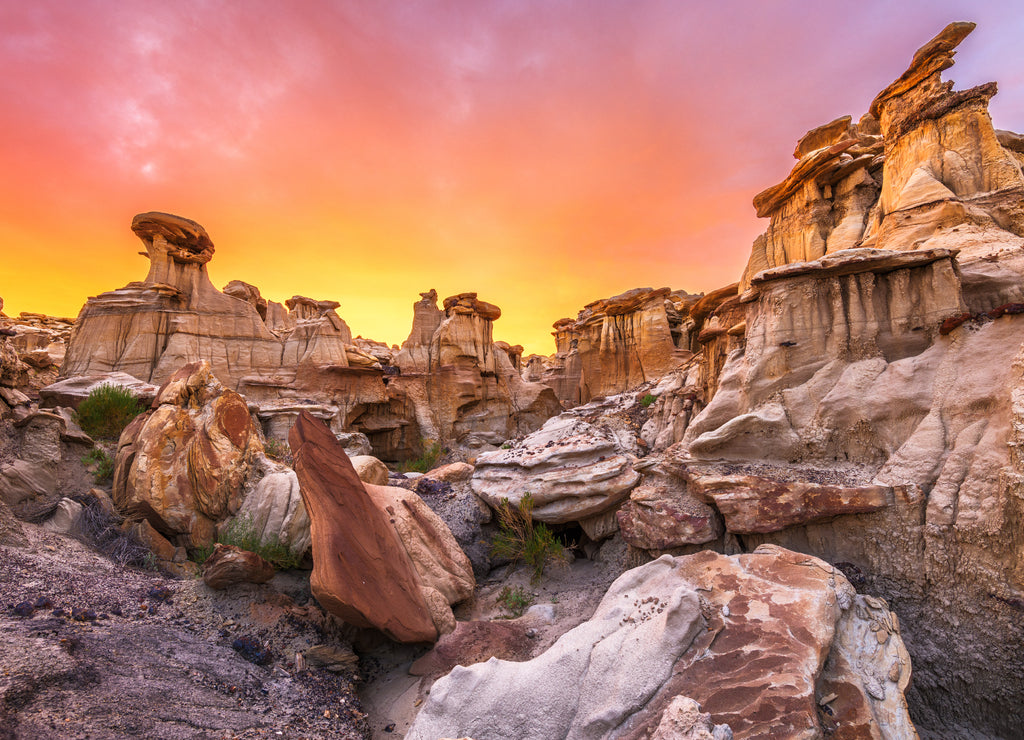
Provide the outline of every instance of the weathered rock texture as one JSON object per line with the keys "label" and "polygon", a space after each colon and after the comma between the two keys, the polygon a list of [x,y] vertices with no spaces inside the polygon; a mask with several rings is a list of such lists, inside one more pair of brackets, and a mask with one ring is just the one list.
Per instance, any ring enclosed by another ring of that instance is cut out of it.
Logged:
{"label": "weathered rock texture", "polygon": [[[412,333],[397,355],[383,344],[353,337],[349,328],[336,312],[339,303],[295,296],[282,305],[263,298],[255,286],[232,280],[221,293],[209,281],[206,265],[215,253],[212,241],[201,225],[181,217],[154,212],[137,215],[131,226],[145,245],[151,268],[145,280],[89,299],[78,317],[61,370],[63,379],[122,372],[147,383],[161,385],[183,364],[206,360],[220,381],[255,404],[266,434],[283,442],[299,413],[305,410],[328,422],[335,432],[363,432],[370,438],[377,456],[391,461],[421,455],[425,437],[447,445],[476,446],[501,444],[506,438],[532,431],[559,408],[550,388],[522,381],[511,346],[496,350],[491,327],[501,310],[467,293],[446,299],[443,314],[432,290],[416,305]],[[0,370],[13,377],[21,370],[5,361]]]}
{"label": "weathered rock texture", "polygon": [[721,512],[730,542],[744,548],[770,541],[846,565],[873,592],[887,598],[908,627],[908,647],[916,662],[910,703],[920,723],[951,734],[1013,735],[1024,718],[1024,668],[1010,656],[1024,638],[1019,609],[1024,602],[1024,564],[1020,552],[1020,493],[1024,462],[1019,457],[1024,359],[1019,313],[1024,302],[1024,180],[1013,134],[996,135],[986,109],[994,84],[959,92],[939,77],[972,24],[952,24],[918,52],[906,73],[881,93],[858,124],[842,118],[808,134],[797,147],[799,162],[785,182],[758,195],[754,206],[772,222],[754,246],[738,305],[744,313],[742,340],[723,363],[716,393],[662,458],[681,473],[678,488]]}
{"label": "weathered rock texture", "polygon": [[117,450],[113,496],[117,508],[126,516],[146,519],[165,536],[189,535],[193,546],[207,545],[213,540],[215,524],[238,511],[243,499],[245,479],[263,448],[244,399],[219,383],[206,362],[183,365],[160,390],[151,412],[136,418],[122,433]]}
{"label": "weathered rock texture", "polygon": [[368,433],[377,455],[387,460],[421,453],[423,439],[472,448],[495,446],[514,436],[533,431],[560,408],[553,392],[545,385],[524,381],[510,357],[508,344],[503,350],[493,339],[493,322],[500,317],[500,308],[480,300],[474,292],[445,298],[443,311],[436,306],[436,291],[430,291],[414,307],[413,329],[394,361],[401,373],[387,378],[387,403],[367,407],[365,415],[353,417],[353,425]]}
{"label": "weathered rock texture", "polygon": [[[523,372],[525,378],[550,385],[564,405],[570,406],[585,403],[596,397],[620,393],[646,382],[660,378],[692,356],[692,351],[701,346],[697,339],[710,310],[703,313],[694,311],[704,298],[668,289],[637,288],[617,296],[592,302],[582,309],[576,319],[561,319],[555,323],[556,354],[549,358],[533,355],[527,358]],[[736,294],[733,289],[718,297],[716,304]]]}
{"label": "weathered rock texture", "polygon": [[542,428],[506,449],[483,454],[478,457],[472,480],[473,491],[494,508],[499,508],[504,498],[517,507],[525,494],[531,494],[534,502],[533,519],[543,522],[558,523],[584,520],[614,508],[625,499],[640,479],[634,468],[636,443],[626,429],[615,429],[611,423],[593,424],[568,412],[550,420]]}
{"label": "weathered rock texture", "polygon": [[242,583],[265,583],[274,576],[274,566],[256,553],[243,550],[236,547],[217,543],[212,553],[203,565],[203,581],[212,588],[219,589]]}
{"label": "weathered rock texture", "polygon": [[[898,625],[881,600],[859,597],[841,572],[821,560],[767,545],[750,554],[728,557],[706,551],[683,559],[667,556],[623,574],[610,588],[591,619],[562,636],[548,651],[528,662],[515,663],[494,659],[469,667],[456,667],[435,685],[407,737],[414,740],[443,737],[532,738],[623,738],[670,737],[669,726],[682,720],[682,704],[697,712],[682,696],[696,701],[710,717],[699,737],[728,738],[726,724],[735,738],[776,737],[868,737],[902,739],[917,737],[902,694],[910,676],[910,662],[899,635]],[[855,718],[863,735],[843,734]]]}
{"label": "weathered rock texture", "polygon": [[403,642],[431,642],[456,626],[449,604],[469,598],[475,585],[471,565],[442,521],[413,494],[403,490],[362,484],[332,432],[308,413],[301,414],[289,436],[303,499],[310,515],[314,567],[310,582],[314,596],[328,611],[356,626],[378,628],[391,638]]}

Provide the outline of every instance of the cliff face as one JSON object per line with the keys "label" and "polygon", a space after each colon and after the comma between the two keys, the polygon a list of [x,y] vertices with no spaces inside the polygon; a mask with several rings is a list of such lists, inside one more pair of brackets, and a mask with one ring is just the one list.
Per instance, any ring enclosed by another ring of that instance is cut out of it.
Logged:
{"label": "cliff face", "polygon": [[719,319],[712,316],[721,304],[736,294],[736,285],[703,296],[667,289],[638,288],[613,297],[592,302],[580,311],[576,319],[561,319],[554,324],[556,355],[546,358],[534,355],[528,358],[523,374],[526,379],[551,385],[563,405],[571,406],[586,403],[597,397],[620,393],[646,382],[662,377],[685,362],[717,333],[701,335],[707,324],[718,327]]}
{"label": "cliff face", "polygon": [[[974,26],[954,23],[918,51],[907,71],[877,97],[858,124],[845,117],[806,134],[797,147],[799,162],[787,180],[755,197],[757,212],[772,221],[756,242],[740,287],[745,336],[721,369],[717,392],[665,457],[661,469],[676,472],[678,495],[713,504],[725,519],[726,539],[748,549],[767,541],[841,563],[866,581],[868,591],[889,599],[909,631],[915,674],[910,707],[925,726],[968,726],[1006,734],[1023,719],[1018,708],[997,718],[981,706],[1024,707],[1024,671],[1009,655],[1024,637],[1018,611],[1024,600],[1024,564],[1020,552],[1020,482],[1024,473],[1017,451],[1024,352],[1019,314],[1024,310],[1024,180],[1014,135],[994,131],[986,108],[995,84],[955,92],[940,74],[952,64],[953,49]],[[962,691],[981,698],[975,707],[949,698]]]}

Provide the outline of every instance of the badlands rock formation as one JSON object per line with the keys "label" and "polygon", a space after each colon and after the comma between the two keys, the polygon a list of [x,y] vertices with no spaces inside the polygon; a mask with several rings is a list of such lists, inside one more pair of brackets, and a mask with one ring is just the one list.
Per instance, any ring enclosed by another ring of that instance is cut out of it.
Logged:
{"label": "badlands rock formation", "polygon": [[[535,355],[528,358],[523,374],[528,380],[546,383],[552,387],[563,404],[574,405],[587,402],[594,398],[623,392],[645,382],[660,378],[689,358],[705,343],[718,335],[717,326],[729,319],[718,319],[713,315],[722,304],[735,297],[734,285],[706,296],[693,296],[681,291],[672,292],[668,289],[638,288],[614,297],[592,302],[579,312],[577,319],[561,319],[555,323],[556,354],[548,359]],[[730,324],[719,333],[724,334]]]}
{"label": "badlands rock formation", "polygon": [[819,559],[764,545],[751,554],[727,557],[708,551],[682,558],[665,557],[625,573],[611,586],[591,619],[562,636],[548,651],[528,662],[508,662],[494,658],[467,668],[458,666],[436,683],[407,737],[413,740],[462,737],[560,739],[676,737],[668,727],[682,721],[686,708],[703,720],[686,699],[697,702],[714,720],[703,719],[705,734],[681,737],[738,738],[773,737],[870,737],[904,740],[917,737],[903,694],[910,680],[910,665],[896,619],[882,600],[858,595],[840,571]]}
{"label": "badlands rock formation", "polygon": [[493,341],[493,322],[501,316],[499,307],[480,300],[474,292],[445,298],[442,311],[436,306],[436,291],[429,291],[415,305],[412,331],[394,360],[399,374],[387,376],[387,403],[368,407],[366,413],[352,417],[352,426],[367,433],[379,458],[388,459],[422,453],[421,440],[451,441],[470,448],[499,445],[511,437],[533,431],[560,408],[552,390],[542,384],[524,381],[510,358],[508,345],[501,346]]}
{"label": "badlands rock formation", "polygon": [[635,545],[654,551],[696,540],[677,536],[682,516],[705,504],[721,514],[727,533],[721,546],[748,547],[770,541],[840,563],[893,603],[905,624],[915,625],[907,642],[917,671],[910,702],[920,722],[934,726],[974,728],[1009,737],[1024,718],[1024,668],[1010,656],[1024,638],[1019,609],[1024,600],[1024,566],[1019,555],[1020,483],[1024,470],[1018,451],[1024,359],[1018,306],[1024,299],[1024,178],[1012,135],[995,133],[986,109],[995,84],[955,92],[940,76],[972,24],[955,23],[918,51],[906,73],[879,95],[858,124],[845,117],[808,133],[797,146],[798,165],[783,183],[756,196],[757,212],[772,219],[765,234],[756,241],[742,283],[743,342],[727,356],[713,397],[702,412],[689,420],[681,442],[651,462],[665,484],[662,527],[642,485],[623,513],[622,529]]}
{"label": "badlands rock formation", "polygon": [[472,595],[475,585],[471,564],[445,525],[416,495],[404,490],[361,483],[341,446],[329,429],[305,411],[298,419],[289,437],[302,494],[311,522],[314,569],[311,578],[312,593],[324,608],[352,625],[377,628],[397,642],[431,642],[456,627],[450,606]]}
{"label": "badlands rock formation", "polygon": [[443,313],[436,305],[436,292],[430,292],[415,307],[413,331],[397,356],[383,344],[356,338],[336,312],[339,303],[294,296],[282,305],[263,298],[257,288],[236,279],[219,292],[209,280],[206,265],[215,253],[212,241],[200,224],[177,216],[154,212],[137,215],[131,227],[145,245],[151,268],[145,280],[89,299],[77,320],[60,374],[67,380],[46,392],[59,395],[64,384],[88,384],[80,378],[121,372],[149,384],[161,385],[183,364],[204,360],[222,383],[255,404],[266,434],[282,442],[302,409],[330,423],[335,432],[365,432],[379,458],[397,460],[421,455],[424,439],[468,447],[499,444],[512,436],[532,431],[558,410],[557,402],[550,388],[523,381],[510,355],[511,348],[498,349],[491,332],[501,310],[467,293],[445,299]]}

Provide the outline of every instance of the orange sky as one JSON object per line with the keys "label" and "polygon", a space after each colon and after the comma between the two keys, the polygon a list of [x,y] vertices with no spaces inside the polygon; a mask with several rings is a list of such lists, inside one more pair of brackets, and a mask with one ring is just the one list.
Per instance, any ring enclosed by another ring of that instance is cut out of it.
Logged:
{"label": "orange sky", "polygon": [[281,301],[295,294],[336,301],[354,333],[398,344],[407,336],[417,293],[435,287],[441,297],[470,290],[503,309],[494,337],[551,354],[550,324],[592,300],[643,285],[706,292],[737,279],[763,223],[754,218],[751,197],[789,172],[794,143],[807,129],[847,113],[860,117],[875,93],[904,71],[914,51],[952,19],[979,22],[948,75],[962,88],[995,79],[1001,86],[991,110],[997,127],[1024,131],[1024,68],[1020,52],[1024,15],[1012,2],[761,2],[470,0],[445,2],[97,1],[0,1],[0,291],[8,316],[24,310],[74,316],[86,297],[144,278],[148,267],[128,226],[134,213],[161,209],[203,223],[217,247],[209,271],[216,287],[238,278],[257,285],[266,297]]}

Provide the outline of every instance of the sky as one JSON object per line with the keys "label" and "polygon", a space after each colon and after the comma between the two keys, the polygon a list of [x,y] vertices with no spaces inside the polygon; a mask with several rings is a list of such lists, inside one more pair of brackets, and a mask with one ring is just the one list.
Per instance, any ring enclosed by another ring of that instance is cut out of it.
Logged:
{"label": "sky", "polygon": [[961,89],[995,79],[1001,89],[990,107],[996,127],[1024,132],[1024,13],[1014,1],[841,2],[632,0],[406,0],[384,1],[270,0],[0,0],[0,292],[8,316],[24,311],[76,316],[86,298],[144,278],[149,266],[129,225],[134,214],[155,209],[191,218],[206,227],[217,249],[208,271],[218,289],[234,278],[254,284],[272,301],[297,295],[336,300],[353,333],[393,344],[406,339],[418,294],[434,287],[441,297],[471,291],[502,309],[494,337],[550,355],[552,323],[599,298],[646,286],[707,292],[737,280],[765,221],[756,219],[750,199],[788,174],[795,143],[805,131],[844,114],[860,117],[876,93],[905,71],[914,51],[954,19],[978,22],[947,74]]}

